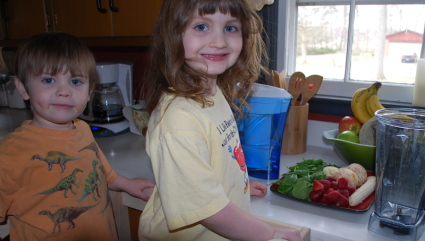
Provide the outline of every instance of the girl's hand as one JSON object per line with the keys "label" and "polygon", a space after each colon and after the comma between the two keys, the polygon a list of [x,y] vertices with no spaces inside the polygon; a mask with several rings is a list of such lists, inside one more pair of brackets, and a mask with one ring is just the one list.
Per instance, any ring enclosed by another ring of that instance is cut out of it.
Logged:
{"label": "girl's hand", "polygon": [[251,196],[255,196],[264,197],[266,195],[267,191],[267,187],[263,184],[257,181],[250,181],[250,192]]}
{"label": "girl's hand", "polygon": [[291,241],[303,241],[303,240],[300,233],[297,229],[282,227],[280,227],[274,226],[275,230],[274,237],[274,239],[285,239]]}

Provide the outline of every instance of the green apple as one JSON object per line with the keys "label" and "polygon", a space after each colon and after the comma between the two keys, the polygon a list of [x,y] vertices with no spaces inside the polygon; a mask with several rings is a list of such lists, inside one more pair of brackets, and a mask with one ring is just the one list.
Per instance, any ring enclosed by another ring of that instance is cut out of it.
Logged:
{"label": "green apple", "polygon": [[337,137],[337,139],[339,139],[355,143],[359,143],[359,138],[357,134],[355,132],[347,130],[340,133]]}

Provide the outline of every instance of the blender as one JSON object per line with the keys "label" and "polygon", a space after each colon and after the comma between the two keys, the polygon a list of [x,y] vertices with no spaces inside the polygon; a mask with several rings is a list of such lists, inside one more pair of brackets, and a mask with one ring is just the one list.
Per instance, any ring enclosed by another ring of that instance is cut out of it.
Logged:
{"label": "blender", "polygon": [[90,126],[93,133],[94,137],[104,137],[118,135],[129,131],[129,121],[123,116],[123,107],[132,105],[133,91],[132,92],[133,62],[96,62],[96,68],[98,76],[96,80],[95,87],[91,94],[90,100],[85,109],[79,118],[85,120]]}
{"label": "blender", "polygon": [[375,209],[370,217],[368,227],[370,231],[400,240],[418,240],[424,232],[425,184],[425,110],[421,109],[403,108],[387,108],[377,111],[375,115],[378,121],[377,126],[377,135],[376,174],[377,180],[375,205]]}

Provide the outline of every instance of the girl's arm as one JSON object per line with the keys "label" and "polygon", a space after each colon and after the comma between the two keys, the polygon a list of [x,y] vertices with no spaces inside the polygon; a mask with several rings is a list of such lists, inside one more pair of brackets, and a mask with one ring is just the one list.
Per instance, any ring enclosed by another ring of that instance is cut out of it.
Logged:
{"label": "girl's arm", "polygon": [[154,182],[150,181],[151,180],[141,178],[137,178],[129,179],[125,177],[118,174],[117,179],[116,177],[115,181],[108,185],[108,189],[110,190],[117,191],[124,191],[133,196],[141,199],[145,201],[149,201],[149,196],[145,195],[142,191],[147,188],[152,188],[155,186]]}
{"label": "girl's arm", "polygon": [[275,238],[283,238],[292,241],[301,241],[303,240],[298,230],[290,228],[277,227],[268,224],[243,211],[234,204],[230,202],[227,206],[217,213],[212,216],[201,221],[201,224],[213,231],[218,233],[226,238],[242,240],[271,240]]}

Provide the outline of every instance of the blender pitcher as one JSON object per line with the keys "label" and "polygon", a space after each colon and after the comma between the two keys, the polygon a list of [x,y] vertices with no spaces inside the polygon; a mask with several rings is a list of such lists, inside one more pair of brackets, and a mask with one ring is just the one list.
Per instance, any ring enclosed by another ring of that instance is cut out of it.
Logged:
{"label": "blender pitcher", "polygon": [[404,240],[418,240],[421,236],[424,230],[425,186],[425,110],[420,109],[402,108],[388,108],[377,111],[375,115],[378,121],[377,126],[376,176],[377,178],[375,208],[374,212],[371,214],[368,226],[369,230],[395,239]]}

